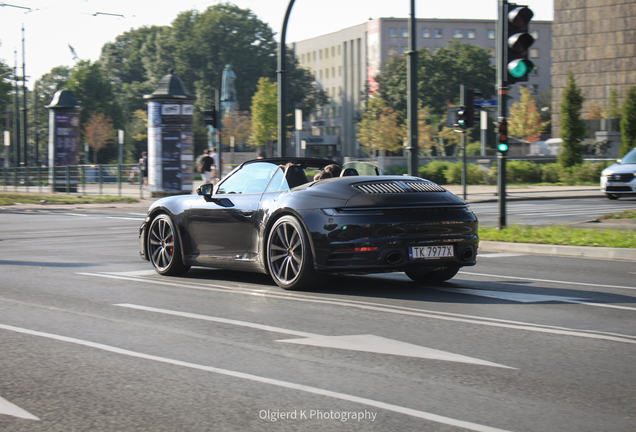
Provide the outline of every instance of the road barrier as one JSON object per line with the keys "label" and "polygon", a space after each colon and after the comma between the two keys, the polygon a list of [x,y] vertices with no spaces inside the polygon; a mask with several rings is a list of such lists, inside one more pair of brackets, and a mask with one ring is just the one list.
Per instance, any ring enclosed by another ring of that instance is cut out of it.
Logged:
{"label": "road barrier", "polygon": [[0,184],[4,191],[48,193],[60,193],[90,195],[137,196],[143,199],[145,187],[141,175],[141,164],[99,164],[92,165],[56,166],[57,167],[36,166],[6,167],[0,168]]}

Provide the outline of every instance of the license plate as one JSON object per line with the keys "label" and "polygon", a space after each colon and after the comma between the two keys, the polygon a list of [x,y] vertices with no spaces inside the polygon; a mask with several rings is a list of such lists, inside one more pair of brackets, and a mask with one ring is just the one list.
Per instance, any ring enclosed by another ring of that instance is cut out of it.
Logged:
{"label": "license plate", "polygon": [[446,246],[429,246],[421,247],[417,246],[409,248],[409,257],[411,260],[422,259],[432,259],[448,257],[454,257],[454,248],[451,244]]}

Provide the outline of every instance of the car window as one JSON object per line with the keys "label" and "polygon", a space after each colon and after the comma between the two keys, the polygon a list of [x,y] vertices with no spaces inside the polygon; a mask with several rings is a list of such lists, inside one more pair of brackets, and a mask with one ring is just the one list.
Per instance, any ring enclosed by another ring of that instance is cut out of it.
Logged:
{"label": "car window", "polygon": [[278,168],[275,172],[273,177],[268,186],[265,192],[272,192],[285,191],[290,189],[285,178],[283,169]]}
{"label": "car window", "polygon": [[634,149],[629,152],[623,157],[621,162],[624,164],[636,164],[636,149]]}
{"label": "car window", "polygon": [[263,193],[270,182],[271,177],[279,168],[277,165],[263,162],[246,164],[240,169],[224,180],[219,186],[216,193],[219,194],[244,194]]}
{"label": "car window", "polygon": [[350,162],[343,165],[343,169],[352,168],[356,170],[360,176],[366,176],[385,175],[385,172],[380,168],[368,163],[362,162]]}

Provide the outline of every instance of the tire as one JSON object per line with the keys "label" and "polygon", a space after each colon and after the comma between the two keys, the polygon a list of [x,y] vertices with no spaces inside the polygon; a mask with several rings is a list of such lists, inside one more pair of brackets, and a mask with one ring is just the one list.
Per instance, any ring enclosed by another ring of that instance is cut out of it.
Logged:
{"label": "tire", "polygon": [[170,217],[165,214],[160,214],[154,218],[149,228],[147,240],[147,248],[150,261],[157,272],[162,275],[174,276],[183,274],[189,270],[190,266],[184,265],[181,253],[178,234]]}
{"label": "tire", "polygon": [[323,283],[326,279],[326,275],[319,274],[314,270],[312,254],[308,237],[298,219],[292,216],[283,216],[275,222],[269,234],[267,244],[267,263],[270,274],[276,284],[286,290],[299,290],[308,289]]}
{"label": "tire", "polygon": [[448,280],[454,277],[458,272],[461,267],[452,266],[450,267],[442,267],[437,269],[429,270],[409,270],[404,273],[409,277],[409,278],[418,283],[425,284],[431,284],[443,282]]}
{"label": "tire", "polygon": [[606,194],[607,198],[611,200],[617,200],[619,197],[619,195],[615,194]]}

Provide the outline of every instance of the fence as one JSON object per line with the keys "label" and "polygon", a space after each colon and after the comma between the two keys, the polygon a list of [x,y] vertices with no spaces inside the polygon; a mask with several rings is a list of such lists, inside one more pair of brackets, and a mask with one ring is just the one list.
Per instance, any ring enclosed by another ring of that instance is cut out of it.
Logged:
{"label": "fence", "polygon": [[0,168],[0,183],[5,191],[49,193],[77,193],[85,195],[106,195],[144,197],[144,188],[140,164],[105,164],[101,165],[85,165],[46,167],[8,167]]}

